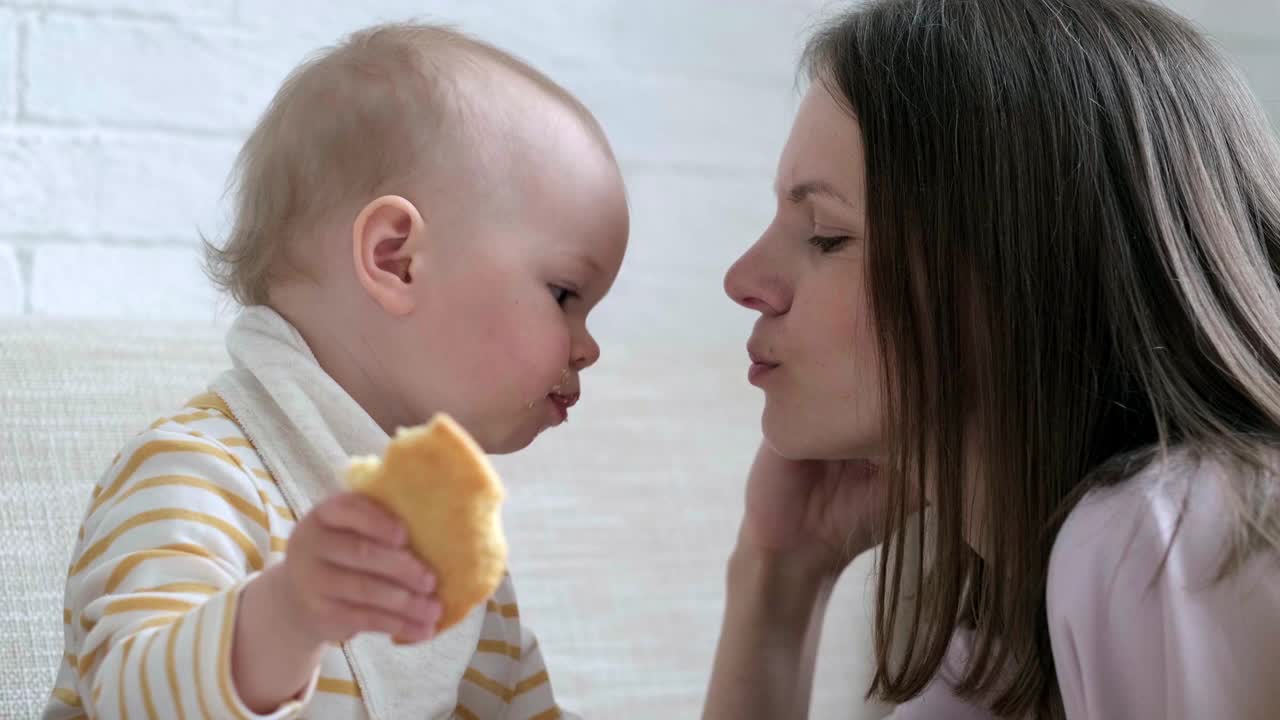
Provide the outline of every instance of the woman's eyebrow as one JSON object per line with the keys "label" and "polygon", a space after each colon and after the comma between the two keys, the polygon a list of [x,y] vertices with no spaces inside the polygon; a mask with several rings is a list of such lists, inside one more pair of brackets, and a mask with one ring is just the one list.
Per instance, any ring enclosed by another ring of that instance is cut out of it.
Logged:
{"label": "woman's eyebrow", "polygon": [[822,180],[811,180],[795,184],[787,191],[787,195],[790,200],[797,203],[802,202],[814,195],[822,195],[830,197],[847,206],[852,206],[852,203],[839,192],[829,182]]}

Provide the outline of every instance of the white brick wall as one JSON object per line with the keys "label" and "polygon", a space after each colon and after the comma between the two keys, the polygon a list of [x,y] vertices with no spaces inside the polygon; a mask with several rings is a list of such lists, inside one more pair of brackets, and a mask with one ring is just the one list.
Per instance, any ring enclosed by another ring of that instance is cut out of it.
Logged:
{"label": "white brick wall", "polygon": [[70,314],[87,317],[123,314],[159,318],[187,318],[191,308],[200,308],[206,316],[215,303],[213,292],[208,288],[200,269],[190,261],[190,254],[184,248],[110,246],[90,244],[43,244],[34,257],[29,298],[32,312],[44,314]]}
{"label": "white brick wall", "polygon": [[24,310],[23,288],[17,254],[9,247],[0,246],[0,314],[18,314]]}
{"label": "white brick wall", "polygon": [[[604,339],[638,342],[655,333],[680,338],[703,334],[739,343],[750,317],[731,308],[719,290],[720,273],[765,225],[772,210],[768,184],[794,105],[795,60],[805,31],[831,0],[752,0],[730,4],[715,0],[378,0],[355,2],[297,0],[0,0],[0,313],[161,315],[205,320],[213,316],[211,298],[197,269],[199,234],[218,238],[225,227],[224,183],[238,144],[287,71],[308,53],[359,27],[380,20],[419,17],[454,23],[524,56],[576,92],[600,116],[622,159],[635,208],[632,250],[614,296],[601,309],[595,326]],[[1169,0],[1224,40],[1276,117],[1280,117],[1280,0]]]}
{"label": "white brick wall", "polygon": [[17,24],[15,14],[7,10],[0,10],[0,122],[11,123],[15,116],[17,108],[17,88],[18,66],[17,59],[19,55]]}
{"label": "white brick wall", "polygon": [[197,269],[199,234],[217,238],[225,228],[224,184],[239,143],[289,69],[307,54],[359,27],[381,20],[418,17],[450,22],[521,54],[568,86],[596,111],[617,147],[636,203],[634,249],[615,298],[601,309],[600,334],[634,337],[638,328],[694,334],[683,308],[738,343],[749,318],[733,309],[719,292],[719,274],[768,221],[771,171],[792,114],[795,61],[805,28],[826,0],[757,0],[730,8],[716,0],[657,0],[645,4],[610,0],[561,0],[531,3],[520,0],[377,0],[373,2],[90,0],[0,0],[0,305],[0,313],[176,316],[204,320],[213,316],[211,298]]}

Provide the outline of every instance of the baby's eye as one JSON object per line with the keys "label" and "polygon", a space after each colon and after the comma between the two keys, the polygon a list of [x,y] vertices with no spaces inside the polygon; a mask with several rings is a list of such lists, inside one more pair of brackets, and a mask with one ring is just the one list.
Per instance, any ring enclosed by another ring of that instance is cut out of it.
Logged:
{"label": "baby's eye", "polygon": [[570,299],[577,296],[576,292],[563,287],[553,285],[549,285],[549,288],[558,305],[562,306]]}
{"label": "baby's eye", "polygon": [[842,247],[852,239],[848,236],[829,236],[815,235],[809,239],[809,243],[824,253],[834,252]]}

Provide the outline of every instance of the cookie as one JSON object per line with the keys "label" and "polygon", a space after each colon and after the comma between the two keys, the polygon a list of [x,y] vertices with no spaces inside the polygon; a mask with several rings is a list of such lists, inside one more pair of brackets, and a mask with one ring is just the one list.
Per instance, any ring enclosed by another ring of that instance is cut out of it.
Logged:
{"label": "cookie", "polygon": [[501,524],[500,507],[505,495],[502,483],[482,449],[451,417],[440,413],[425,425],[398,430],[382,457],[353,457],[345,474],[350,489],[366,494],[402,519],[408,528],[410,549],[437,574],[437,594],[444,608],[437,627],[442,631],[462,620],[474,606],[490,598],[506,573],[507,547]]}

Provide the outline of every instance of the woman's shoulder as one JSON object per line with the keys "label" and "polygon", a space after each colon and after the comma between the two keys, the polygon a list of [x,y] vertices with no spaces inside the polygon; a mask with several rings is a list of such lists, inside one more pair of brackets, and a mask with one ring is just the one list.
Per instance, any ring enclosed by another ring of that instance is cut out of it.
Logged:
{"label": "woman's shoulder", "polygon": [[1274,707],[1280,687],[1265,678],[1280,661],[1280,553],[1270,546],[1254,551],[1237,564],[1227,564],[1236,527],[1232,489],[1237,471],[1219,461],[1172,452],[1121,483],[1089,492],[1072,510],[1055,541],[1049,565],[1046,597],[1048,627],[1064,702],[1071,716],[1263,717],[1258,708]]}
{"label": "woman's shoulder", "polygon": [[1232,532],[1229,489],[1231,470],[1212,458],[1192,458],[1188,453],[1175,451],[1154,461],[1121,483],[1092,490],[1073,508],[1056,537],[1049,565],[1049,596],[1076,594],[1081,590],[1081,581],[1090,578],[1101,581],[1116,573],[1143,575],[1152,582],[1163,568],[1176,567],[1184,577],[1212,580],[1226,557]]}

